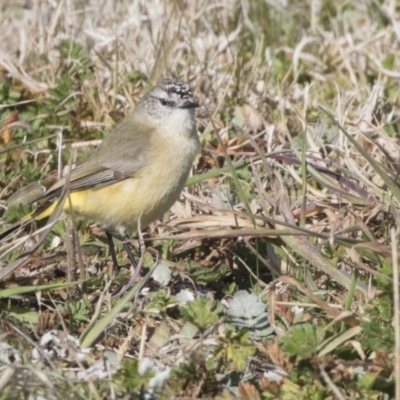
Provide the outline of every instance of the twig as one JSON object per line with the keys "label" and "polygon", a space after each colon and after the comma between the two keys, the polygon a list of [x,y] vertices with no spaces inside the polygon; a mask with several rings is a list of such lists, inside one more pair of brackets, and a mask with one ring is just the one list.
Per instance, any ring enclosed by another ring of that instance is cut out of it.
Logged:
{"label": "twig", "polygon": [[399,277],[399,272],[397,252],[397,237],[396,230],[393,226],[390,230],[392,250],[392,257],[393,279],[393,291],[394,313],[395,346],[394,357],[395,355],[395,399],[400,400],[400,308]]}

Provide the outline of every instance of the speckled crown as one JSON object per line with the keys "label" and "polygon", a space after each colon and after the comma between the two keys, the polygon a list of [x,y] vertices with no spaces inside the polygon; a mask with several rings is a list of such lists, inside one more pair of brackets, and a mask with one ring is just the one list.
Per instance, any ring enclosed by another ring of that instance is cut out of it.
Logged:
{"label": "speckled crown", "polygon": [[169,94],[173,94],[174,93],[180,95],[182,99],[187,99],[192,101],[193,97],[192,91],[189,85],[184,82],[174,79],[162,79],[158,84],[159,87]]}

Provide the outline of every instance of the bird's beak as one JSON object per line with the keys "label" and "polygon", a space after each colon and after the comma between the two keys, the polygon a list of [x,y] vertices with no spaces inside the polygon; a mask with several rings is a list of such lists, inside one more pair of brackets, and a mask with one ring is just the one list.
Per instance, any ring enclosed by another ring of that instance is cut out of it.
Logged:
{"label": "bird's beak", "polygon": [[196,108],[200,107],[200,104],[197,103],[192,101],[186,100],[183,104],[178,107],[184,109]]}

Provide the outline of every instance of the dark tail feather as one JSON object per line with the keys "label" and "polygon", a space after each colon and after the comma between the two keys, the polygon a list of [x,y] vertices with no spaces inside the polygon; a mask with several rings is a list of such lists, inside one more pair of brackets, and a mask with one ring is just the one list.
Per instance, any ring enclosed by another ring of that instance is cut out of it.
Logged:
{"label": "dark tail feather", "polygon": [[21,227],[25,226],[28,223],[33,220],[29,219],[31,220],[27,221],[22,220],[14,224],[0,232],[0,244],[5,242],[8,241],[10,235]]}

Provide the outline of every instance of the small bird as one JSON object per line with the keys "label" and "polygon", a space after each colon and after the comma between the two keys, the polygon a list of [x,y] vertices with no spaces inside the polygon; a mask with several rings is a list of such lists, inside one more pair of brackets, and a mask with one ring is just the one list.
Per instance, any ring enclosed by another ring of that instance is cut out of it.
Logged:
{"label": "small bird", "polygon": [[[185,184],[197,153],[201,148],[196,128],[194,109],[200,105],[195,102],[189,85],[176,79],[163,79],[140,100],[132,113],[119,123],[94,152],[89,159],[71,171],[68,177],[63,178],[46,191],[29,200],[29,203],[40,202],[39,208],[32,214],[22,219],[21,223],[16,225],[0,234],[0,239],[22,224],[32,220],[40,220],[50,216],[57,205],[58,199],[67,185],[71,204],[74,213],[81,216],[105,230],[109,241],[114,267],[118,269],[113,244],[112,235],[120,239],[137,230],[139,220],[141,229],[159,218],[171,207],[178,198]],[[124,240],[124,244],[133,264],[134,260],[129,247]],[[63,210],[68,213],[70,206],[69,200],[64,202]]]}

